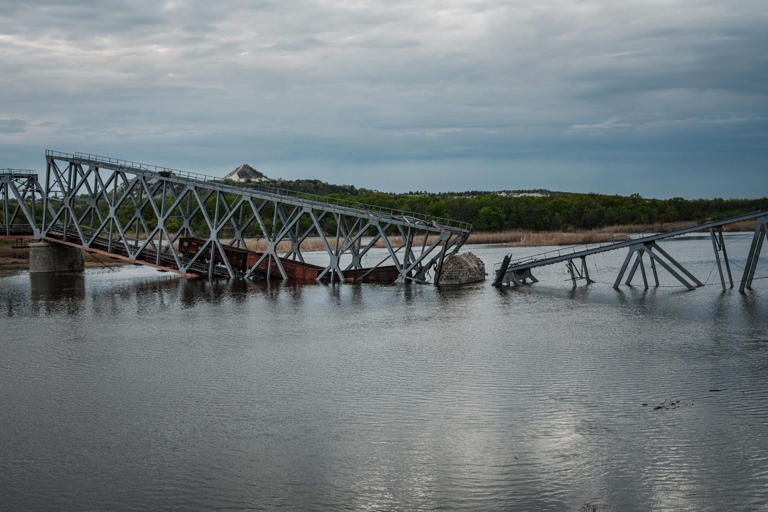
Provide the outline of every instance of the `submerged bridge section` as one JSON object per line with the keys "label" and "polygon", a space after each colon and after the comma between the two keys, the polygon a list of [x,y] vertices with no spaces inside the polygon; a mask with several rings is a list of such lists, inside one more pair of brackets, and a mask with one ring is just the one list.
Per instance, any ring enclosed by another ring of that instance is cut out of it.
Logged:
{"label": "submerged bridge section", "polygon": [[[31,174],[10,173],[2,180],[6,208],[4,229],[9,233],[25,222],[34,237],[47,241],[74,246],[179,273],[231,278],[309,278],[321,281],[399,281],[438,282],[445,256],[458,251],[470,234],[469,224],[263,187],[242,187],[208,176],[81,153],[69,154],[46,150],[46,168],[44,189]],[[305,248],[311,241],[319,247],[325,262],[305,262]]]}
{"label": "submerged bridge section", "polygon": [[724,225],[751,220],[758,221],[739,288],[741,292],[751,288],[763,242],[768,235],[768,212],[756,212],[751,214],[703,224],[689,228],[581,250],[559,251],[554,256],[550,253],[516,260],[512,260],[511,254],[505,257],[495,272],[494,286],[522,285],[538,282],[532,272],[534,268],[560,263],[566,263],[574,288],[578,279],[583,279],[589,284],[593,282],[589,275],[586,258],[595,254],[628,248],[628,253],[612,287],[618,289],[626,274],[625,284],[630,286],[639,269],[645,288],[648,289],[648,277],[645,260],[646,255],[656,287],[659,286],[657,264],[664,269],[690,291],[704,284],[658,244],[660,241],[695,232],[709,231],[722,287],[726,291],[726,275],[732,289],[734,284],[722,230]]}

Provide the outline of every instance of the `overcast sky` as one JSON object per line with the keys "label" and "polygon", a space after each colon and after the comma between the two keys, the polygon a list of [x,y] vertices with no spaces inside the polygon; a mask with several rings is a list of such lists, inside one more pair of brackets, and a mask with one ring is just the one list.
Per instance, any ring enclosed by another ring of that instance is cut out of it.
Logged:
{"label": "overcast sky", "polygon": [[246,162],[272,178],[309,178],[394,192],[523,189],[539,188],[663,198],[760,197],[768,196],[768,3],[764,0],[543,1],[489,0],[402,1],[308,0],[188,1],[128,0],[0,1],[0,167],[45,169],[44,151],[84,152],[220,176]]}

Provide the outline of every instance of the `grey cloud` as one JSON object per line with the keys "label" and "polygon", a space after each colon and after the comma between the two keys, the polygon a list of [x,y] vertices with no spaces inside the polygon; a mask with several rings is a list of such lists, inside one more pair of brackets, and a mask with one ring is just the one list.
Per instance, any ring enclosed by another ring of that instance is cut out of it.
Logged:
{"label": "grey cloud", "polygon": [[288,41],[281,42],[270,46],[270,48],[279,51],[286,51],[290,52],[299,51],[304,51],[315,48],[319,48],[329,46],[329,44],[315,37],[311,37],[307,38],[304,38]]}
{"label": "grey cloud", "polygon": [[726,161],[725,155],[739,151],[752,169],[764,161],[768,123],[768,95],[763,87],[768,69],[768,15],[761,2],[648,4],[641,1],[516,3],[498,1],[435,3],[397,1],[361,5],[347,2],[281,1],[185,2],[170,2],[0,2],[0,40],[7,50],[0,54],[4,100],[0,118],[36,120],[22,126],[25,145],[99,152],[115,150],[120,158],[141,159],[141,147],[160,164],[177,168],[188,153],[212,163],[239,155],[236,162],[268,160],[295,169],[289,162],[334,161],[337,167],[411,163],[431,172],[447,162],[484,162],[500,172],[506,162],[513,169],[523,159],[552,173],[578,161],[586,179],[596,174],[584,171],[591,162],[596,168],[628,168],[615,163],[631,158],[637,165],[666,166],[674,171],[676,150],[703,164]]}
{"label": "grey cloud", "polygon": [[18,32],[33,31],[44,33],[49,32],[72,39],[90,38],[95,34],[115,34],[145,30],[147,26],[158,26],[165,22],[163,18],[154,14],[155,9],[135,2],[114,0],[105,2],[82,0],[75,2],[30,1],[24,2],[0,2],[0,7],[6,14],[0,17],[3,31],[16,28]]}
{"label": "grey cloud", "polygon": [[26,131],[26,122],[22,120],[16,119],[0,119],[0,133],[22,133]]}

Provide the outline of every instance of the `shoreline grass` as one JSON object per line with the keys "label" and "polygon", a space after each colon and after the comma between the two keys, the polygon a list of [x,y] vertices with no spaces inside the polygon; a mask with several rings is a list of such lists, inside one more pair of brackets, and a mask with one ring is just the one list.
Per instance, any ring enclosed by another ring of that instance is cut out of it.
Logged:
{"label": "shoreline grass", "polygon": [[[538,231],[512,230],[497,232],[475,232],[471,233],[466,243],[471,244],[505,244],[513,246],[547,246],[576,245],[618,242],[628,240],[631,235],[663,233],[694,227],[700,223],[694,222],[673,222],[673,223],[609,226],[592,230],[556,231]],[[753,231],[756,227],[756,220],[750,220],[723,226],[723,232],[744,232]]]}

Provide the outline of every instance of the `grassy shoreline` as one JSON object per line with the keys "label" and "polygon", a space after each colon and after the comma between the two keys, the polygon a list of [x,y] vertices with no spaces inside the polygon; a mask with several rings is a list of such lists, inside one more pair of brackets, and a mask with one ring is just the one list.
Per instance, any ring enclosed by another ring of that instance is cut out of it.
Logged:
{"label": "grassy shoreline", "polygon": [[[471,233],[466,243],[471,244],[504,244],[512,246],[555,246],[618,242],[627,240],[631,235],[661,233],[669,232],[696,226],[698,222],[676,222],[659,224],[610,226],[593,230],[557,232],[553,231],[536,231],[514,230],[498,232],[476,232]],[[754,231],[757,222],[753,220],[724,226],[723,230],[727,232]]]}

